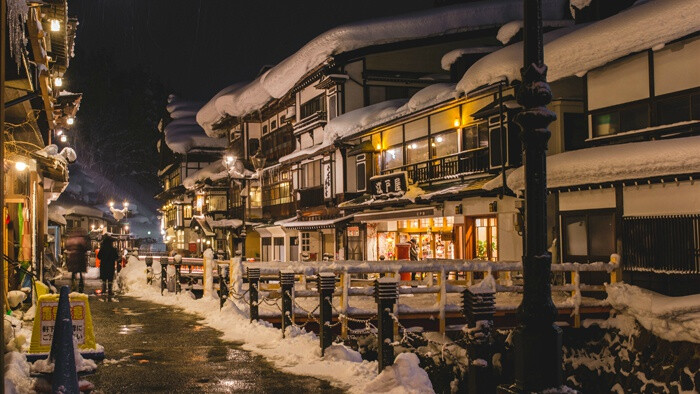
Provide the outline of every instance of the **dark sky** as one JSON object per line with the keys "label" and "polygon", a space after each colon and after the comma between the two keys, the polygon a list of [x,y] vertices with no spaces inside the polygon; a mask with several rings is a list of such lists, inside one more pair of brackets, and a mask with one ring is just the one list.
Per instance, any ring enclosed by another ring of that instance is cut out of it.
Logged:
{"label": "dark sky", "polygon": [[77,43],[73,63],[82,73],[91,68],[89,63],[95,54],[106,54],[115,70],[127,68],[142,68],[156,75],[168,90],[184,97],[207,100],[224,87],[234,82],[253,79],[263,65],[276,63],[293,53],[312,38],[326,30],[347,22],[408,12],[433,7],[433,0],[307,0],[251,1],[229,0],[69,0],[69,14],[79,19]]}

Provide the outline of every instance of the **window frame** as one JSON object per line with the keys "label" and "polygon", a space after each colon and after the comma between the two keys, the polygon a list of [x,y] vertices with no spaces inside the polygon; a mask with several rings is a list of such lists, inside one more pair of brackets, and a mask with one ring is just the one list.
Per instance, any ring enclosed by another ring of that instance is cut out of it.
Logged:
{"label": "window frame", "polygon": [[[616,252],[616,210],[615,208],[602,208],[600,209],[594,209],[563,211],[559,212],[560,237],[561,241],[560,246],[562,261],[567,262],[589,263],[599,261],[607,261],[611,255],[591,255],[591,241],[589,221],[591,216],[606,215],[610,215],[611,221],[611,229],[610,240],[613,247],[611,254]],[[566,228],[566,219],[581,216],[585,217],[586,233],[586,255],[570,255],[567,251],[567,247],[569,238]]]}

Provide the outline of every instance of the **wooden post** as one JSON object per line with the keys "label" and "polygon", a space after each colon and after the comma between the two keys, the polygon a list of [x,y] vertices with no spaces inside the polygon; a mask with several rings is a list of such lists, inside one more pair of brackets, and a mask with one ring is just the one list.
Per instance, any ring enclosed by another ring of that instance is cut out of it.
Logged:
{"label": "wooden post", "polygon": [[[571,271],[571,281],[574,288],[572,292],[572,298],[574,301],[574,303],[577,303],[581,296],[580,293],[580,276],[578,271]],[[574,316],[574,328],[580,328],[581,324],[580,319],[580,313],[575,305]]]}
{"label": "wooden post", "polygon": [[260,268],[255,268],[247,267],[247,275],[249,286],[249,313],[251,322],[258,320],[259,316],[258,295],[259,284],[260,274]]}
{"label": "wooden post", "polygon": [[281,326],[283,337],[285,336],[285,331],[287,327],[292,326],[294,320],[293,313],[293,303],[294,281],[294,272],[290,270],[280,270],[279,276],[280,278],[280,283],[282,302],[282,326]]}
{"label": "wooden post", "polygon": [[168,258],[164,256],[160,258],[161,270],[161,294],[162,296],[164,291],[167,287],[167,274]]}
{"label": "wooden post", "polygon": [[319,294],[319,319],[320,323],[319,332],[319,337],[321,349],[321,354],[323,357],[326,348],[331,346],[333,340],[332,327],[332,311],[333,293],[335,289],[335,285],[336,277],[334,273],[330,272],[322,272],[318,274],[317,282],[317,287]]}
{"label": "wooden post", "polygon": [[[437,300],[439,307],[439,332],[444,335],[446,331],[446,315],[445,311],[446,305],[446,300],[447,296],[446,291],[447,283],[446,278],[446,274],[444,268],[438,273],[438,286],[441,288],[437,294]],[[432,276],[432,273],[429,274]]]}
{"label": "wooden post", "polygon": [[350,278],[346,268],[341,274],[340,279],[341,290],[340,307],[341,312],[343,316],[341,323],[341,338],[347,339],[348,335],[348,321],[347,317],[349,302],[349,298]]}
{"label": "wooden post", "polygon": [[375,280],[375,298],[377,303],[378,309],[378,369],[380,373],[385,367],[393,364],[394,360],[394,350],[392,344],[394,336],[393,329],[394,324],[391,314],[395,303],[398,298],[398,281],[394,278],[385,277]]}

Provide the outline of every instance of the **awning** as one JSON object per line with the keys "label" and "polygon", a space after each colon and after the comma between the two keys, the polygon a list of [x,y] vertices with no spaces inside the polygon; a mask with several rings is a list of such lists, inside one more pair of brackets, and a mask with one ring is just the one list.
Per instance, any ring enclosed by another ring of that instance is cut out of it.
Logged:
{"label": "awning", "polygon": [[264,227],[256,227],[254,230],[259,233],[262,238],[269,237],[284,237],[288,235],[284,228],[280,226],[268,226]]}
{"label": "awning", "polygon": [[462,183],[424,193],[419,198],[420,201],[441,200],[457,197],[459,198],[476,194],[484,194],[485,190],[483,188],[484,185],[496,177],[497,176],[489,175],[491,176],[468,180],[466,180]]}
{"label": "awning", "polygon": [[346,222],[352,219],[356,215],[353,214],[349,215],[332,219],[320,220],[305,221],[301,220],[296,220],[280,224],[285,228],[289,229],[304,230],[313,230],[331,228],[335,228],[339,224]]}
{"label": "awning", "polygon": [[428,217],[441,216],[442,214],[434,207],[424,207],[420,208],[416,208],[399,210],[382,211],[363,213],[358,213],[354,215],[355,221],[364,222],[388,220],[401,219],[410,219]]}
{"label": "awning", "polygon": [[194,220],[190,222],[190,227],[194,227],[192,226],[197,225],[203,230],[205,236],[211,237],[215,236],[215,234],[204,217],[195,217],[197,216],[193,217]]}

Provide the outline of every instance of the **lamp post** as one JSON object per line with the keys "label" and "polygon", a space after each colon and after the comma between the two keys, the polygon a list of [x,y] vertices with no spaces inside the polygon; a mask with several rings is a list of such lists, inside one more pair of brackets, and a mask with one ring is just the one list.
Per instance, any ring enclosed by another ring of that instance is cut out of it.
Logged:
{"label": "lamp post", "polygon": [[524,0],[524,66],[521,70],[522,83],[516,99],[525,108],[515,119],[521,128],[521,138],[523,143],[525,175],[525,222],[523,267],[524,287],[523,298],[518,310],[519,323],[514,332],[515,356],[515,384],[507,391],[522,392],[536,392],[562,386],[562,333],[560,328],[553,323],[558,312],[552,301],[550,280],[551,268],[551,254],[547,251],[546,164],[547,143],[551,134],[547,127],[556,118],[555,114],[546,108],[552,97],[550,88],[546,81],[547,68],[543,58],[543,50],[541,0]]}

